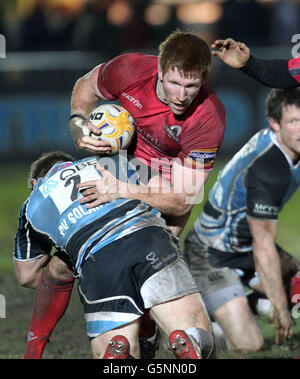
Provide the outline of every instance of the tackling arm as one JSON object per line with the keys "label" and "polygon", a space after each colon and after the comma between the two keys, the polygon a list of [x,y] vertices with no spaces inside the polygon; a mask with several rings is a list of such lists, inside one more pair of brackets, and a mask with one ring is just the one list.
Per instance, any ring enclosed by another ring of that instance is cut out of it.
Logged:
{"label": "tackling arm", "polygon": [[83,192],[84,198],[79,201],[86,204],[87,208],[92,208],[106,202],[119,198],[137,199],[146,203],[157,209],[165,216],[185,216],[196,202],[201,189],[209,176],[209,172],[189,168],[175,162],[172,168],[172,183],[158,175],[151,178],[148,185],[137,185],[118,181],[114,176],[100,166],[98,168],[102,175],[102,179],[95,181],[87,182],[79,184],[77,188],[92,187]]}
{"label": "tackling arm", "polygon": [[198,196],[209,175],[209,172],[194,169],[186,167],[177,162],[175,162],[172,168],[172,178],[170,182],[159,176],[152,177],[148,184],[148,191],[146,192],[137,193],[138,198],[135,195],[136,188],[129,188],[129,192],[127,196],[130,198],[137,198],[142,201],[149,204],[153,207],[157,209],[166,216],[173,216],[177,217],[186,215],[197,201]]}

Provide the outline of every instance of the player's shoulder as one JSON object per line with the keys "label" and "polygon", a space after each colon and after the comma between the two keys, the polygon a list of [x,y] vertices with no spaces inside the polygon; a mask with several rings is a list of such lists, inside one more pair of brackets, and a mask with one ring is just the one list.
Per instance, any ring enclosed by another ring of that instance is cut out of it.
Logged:
{"label": "player's shoulder", "polygon": [[[254,160],[248,171],[248,176],[253,178],[254,177],[260,181],[268,183],[270,187],[274,186],[278,186],[283,187],[287,186],[290,180],[291,176],[291,172],[289,163],[285,155],[276,143],[271,140],[269,144],[263,145]],[[261,135],[263,136],[263,132]]]}
{"label": "player's shoulder", "polygon": [[106,68],[120,69],[121,72],[127,71],[131,71],[135,76],[141,73],[147,73],[147,72],[151,73],[157,70],[157,66],[158,60],[157,56],[140,53],[124,53],[114,58],[108,62]]}
{"label": "player's shoulder", "polygon": [[220,119],[225,125],[225,109],[224,105],[213,88],[208,81],[202,87],[196,100],[196,105],[195,114],[199,115],[204,114],[211,117],[216,117]]}
{"label": "player's shoulder", "polygon": [[203,139],[207,141],[208,145],[207,147],[216,147],[220,145],[223,139],[225,130],[225,109],[223,104],[209,84],[205,83],[201,89],[198,96],[195,100],[195,102],[191,107],[187,115],[187,126],[185,129],[184,134],[187,139],[193,139],[198,140],[199,138],[202,140],[201,145],[203,145]]}
{"label": "player's shoulder", "polygon": [[141,62],[151,64],[156,64],[158,60],[157,56],[143,53],[139,53],[135,52],[136,53],[125,53],[118,56],[120,60],[124,60],[125,59],[134,62],[138,63]]}

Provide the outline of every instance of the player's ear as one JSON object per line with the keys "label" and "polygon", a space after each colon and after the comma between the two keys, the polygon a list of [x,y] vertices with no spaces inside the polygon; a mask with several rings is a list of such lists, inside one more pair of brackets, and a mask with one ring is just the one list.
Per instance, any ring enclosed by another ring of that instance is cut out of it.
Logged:
{"label": "player's ear", "polygon": [[33,177],[32,181],[32,185],[33,187],[38,183],[37,179],[34,179]]}
{"label": "player's ear", "polygon": [[268,120],[268,122],[271,128],[274,132],[278,132],[280,129],[280,124],[273,118],[269,117]]}

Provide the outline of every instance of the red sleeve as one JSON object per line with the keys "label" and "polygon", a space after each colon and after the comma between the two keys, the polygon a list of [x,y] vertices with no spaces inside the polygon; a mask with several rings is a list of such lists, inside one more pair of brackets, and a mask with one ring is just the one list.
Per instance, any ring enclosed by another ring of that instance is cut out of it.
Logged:
{"label": "red sleeve", "polygon": [[297,57],[292,59],[288,61],[288,66],[290,73],[297,82],[300,83],[300,56]]}
{"label": "red sleeve", "polygon": [[119,98],[121,94],[133,85],[135,85],[141,80],[142,80],[153,71],[153,67],[157,67],[157,57],[153,56],[150,56],[138,53],[129,53],[127,54],[120,55],[103,64],[99,68],[98,79],[97,83],[99,91],[104,95],[107,100],[113,100]]}
{"label": "red sleeve", "polygon": [[122,77],[120,67],[122,60],[122,56],[119,56],[101,65],[99,69],[98,78],[97,84],[98,88],[102,95],[104,95],[107,100],[113,100],[118,98],[121,90],[122,85],[121,81]]}
{"label": "red sleeve", "polygon": [[207,171],[212,170],[218,150],[223,140],[225,128],[225,110],[223,105],[216,95],[211,102],[205,106],[206,112],[193,120],[193,127],[188,128],[184,136],[182,143],[182,150],[179,155],[179,157],[186,166]]}

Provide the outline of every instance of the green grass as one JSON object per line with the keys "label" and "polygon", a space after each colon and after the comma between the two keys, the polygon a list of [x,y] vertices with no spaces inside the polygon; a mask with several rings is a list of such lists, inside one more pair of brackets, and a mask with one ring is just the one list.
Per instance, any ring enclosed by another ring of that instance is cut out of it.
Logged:
{"label": "green grass", "polygon": [[0,255],[0,271],[11,271],[13,267],[12,264],[12,254],[14,246],[14,239],[18,224],[18,217],[20,208],[23,202],[29,193],[26,185],[28,165],[22,164],[10,164],[6,165],[1,165],[0,170],[0,228],[1,232],[0,237],[0,244],[1,248]]}

